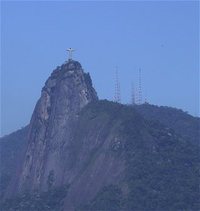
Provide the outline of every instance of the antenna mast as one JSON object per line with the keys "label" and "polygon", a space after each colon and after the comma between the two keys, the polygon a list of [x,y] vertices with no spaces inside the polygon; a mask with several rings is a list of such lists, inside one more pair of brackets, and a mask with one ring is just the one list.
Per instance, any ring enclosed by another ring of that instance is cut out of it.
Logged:
{"label": "antenna mast", "polygon": [[141,68],[139,68],[139,78],[138,91],[138,104],[141,105],[142,103],[142,79],[141,72]]}
{"label": "antenna mast", "polygon": [[118,75],[118,69],[116,66],[115,79],[115,90],[114,101],[118,103],[121,103],[120,86]]}
{"label": "antenna mast", "polygon": [[133,82],[131,85],[131,104],[134,105],[136,104],[136,101],[135,90]]}
{"label": "antenna mast", "polygon": [[144,101],[145,105],[146,104],[148,103],[147,96],[147,90],[145,90]]}

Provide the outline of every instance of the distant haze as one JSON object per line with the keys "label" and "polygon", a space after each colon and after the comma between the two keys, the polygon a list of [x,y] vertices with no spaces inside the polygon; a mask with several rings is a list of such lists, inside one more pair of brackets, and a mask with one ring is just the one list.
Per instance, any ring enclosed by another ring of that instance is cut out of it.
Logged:
{"label": "distant haze", "polygon": [[1,5],[1,41],[2,45],[1,52],[1,135],[7,134],[28,124],[35,105],[40,95],[41,89],[52,70],[66,61],[67,57],[66,48],[71,47],[77,50],[74,53],[74,59],[79,61],[86,72],[90,72],[94,85],[100,99],[105,99],[113,100],[114,92],[114,81],[115,67],[118,66],[119,77],[121,88],[122,103],[131,103],[131,82],[137,87],[139,67],[142,71],[142,81],[143,99],[147,98],[148,103],[176,107],[188,112],[193,115],[198,116],[199,99],[199,3],[195,1],[167,1],[141,2],[137,1],[117,2],[84,2],[28,1],[3,1]]}

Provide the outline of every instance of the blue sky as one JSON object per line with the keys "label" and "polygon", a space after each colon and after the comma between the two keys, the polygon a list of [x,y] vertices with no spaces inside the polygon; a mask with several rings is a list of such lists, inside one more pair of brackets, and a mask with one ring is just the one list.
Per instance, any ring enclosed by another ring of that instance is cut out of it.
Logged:
{"label": "blue sky", "polygon": [[110,2],[106,1],[98,2],[90,1],[86,2],[52,1],[18,1],[3,1],[1,5],[1,109],[1,135],[7,134],[28,124],[34,108],[46,79],[57,66],[62,64],[67,58],[66,48],[71,47],[75,48],[74,59],[80,61],[85,71],[90,73],[95,87],[100,98],[112,100],[114,95],[114,81],[115,67],[118,66],[121,89],[122,103],[129,103],[131,96],[131,85],[132,81],[137,87],[138,75],[138,69],[142,68],[143,92],[143,98],[147,98],[148,103],[170,106],[180,108],[194,115],[198,115],[199,77],[199,14],[197,1],[124,1]]}

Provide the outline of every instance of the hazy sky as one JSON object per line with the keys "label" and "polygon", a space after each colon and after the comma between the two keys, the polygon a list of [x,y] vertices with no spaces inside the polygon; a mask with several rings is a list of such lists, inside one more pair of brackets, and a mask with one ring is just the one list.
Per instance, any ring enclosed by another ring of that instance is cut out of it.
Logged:
{"label": "hazy sky", "polygon": [[122,103],[129,103],[131,96],[131,81],[137,85],[138,77],[138,70],[141,66],[143,81],[143,93],[150,104],[165,105],[180,108],[194,115],[198,115],[199,68],[198,13],[198,1],[179,2],[172,1],[164,2],[160,1],[148,2],[143,1],[95,2],[61,2],[29,1],[15,2],[3,1],[1,5],[1,45],[1,96],[1,105],[2,109],[1,120],[1,134],[7,134],[28,124],[34,108],[46,79],[51,73],[53,69],[65,62],[67,57],[66,50],[70,46],[76,49],[74,59],[80,61],[86,72],[90,72],[94,85],[100,98],[112,100],[114,95],[114,81],[115,67],[118,66],[121,89]]}

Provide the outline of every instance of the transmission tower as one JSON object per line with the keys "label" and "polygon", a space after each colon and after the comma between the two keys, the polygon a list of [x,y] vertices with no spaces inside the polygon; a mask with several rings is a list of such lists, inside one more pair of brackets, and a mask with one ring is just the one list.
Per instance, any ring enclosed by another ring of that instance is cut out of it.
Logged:
{"label": "transmission tower", "polygon": [[131,104],[134,105],[136,104],[136,95],[134,85],[132,82],[131,87]]}
{"label": "transmission tower", "polygon": [[114,101],[118,103],[121,103],[121,98],[120,89],[120,85],[118,75],[118,69],[116,66],[115,79],[115,88]]}
{"label": "transmission tower", "polygon": [[139,105],[142,104],[142,77],[141,68],[139,68],[139,75],[138,88],[138,103]]}
{"label": "transmission tower", "polygon": [[144,103],[147,104],[148,104],[147,94],[147,90],[146,89],[144,93],[146,93],[142,96],[144,96]]}

